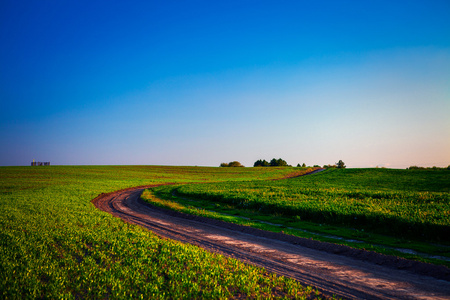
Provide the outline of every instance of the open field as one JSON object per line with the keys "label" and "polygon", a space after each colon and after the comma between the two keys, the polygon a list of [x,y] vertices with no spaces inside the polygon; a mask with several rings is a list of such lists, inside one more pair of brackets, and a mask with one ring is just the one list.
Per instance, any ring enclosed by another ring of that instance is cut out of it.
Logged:
{"label": "open field", "polygon": [[[320,293],[291,279],[275,276],[262,269],[246,265],[235,260],[207,252],[197,247],[163,239],[144,229],[127,223],[95,208],[90,201],[100,194],[136,186],[176,183],[171,185],[152,188],[143,196],[153,203],[175,209],[265,229],[330,241],[385,252],[384,245],[414,249],[431,256],[450,257],[448,236],[449,220],[449,172],[444,170],[391,170],[365,169],[330,170],[307,176],[277,180],[303,174],[306,169],[292,168],[221,168],[142,166],[53,166],[49,167],[0,167],[0,290],[3,298],[208,298],[251,297],[257,298],[278,297],[317,297]],[[448,261],[403,253],[405,257],[447,265]],[[391,229],[384,222],[396,222],[401,227]],[[406,237],[402,236],[401,226],[406,226]]]}
{"label": "open field", "polygon": [[450,293],[450,269],[446,267],[389,256],[341,245],[326,243],[282,233],[276,233],[221,221],[207,217],[197,216],[155,206],[139,198],[146,187],[137,187],[99,196],[93,202],[97,208],[129,222],[147,228],[161,236],[199,246],[212,252],[224,255],[262,267],[270,271],[293,278],[306,285],[314,286],[330,295],[351,299],[418,299],[447,300]]}
{"label": "open field", "polygon": [[450,172],[446,170],[400,170],[378,169],[330,169],[317,174],[277,181],[260,180],[241,182],[229,182],[162,187],[153,189],[154,197],[150,194],[143,194],[148,199],[153,198],[152,202],[164,206],[180,210],[268,230],[281,231],[300,236],[349,245],[355,247],[449,266],[450,256],[450,193]]}
{"label": "open field", "polygon": [[128,224],[104,212],[98,210],[89,202],[98,195],[129,187],[173,182],[177,183],[280,178],[292,173],[293,169],[275,169],[174,167],[111,166],[53,166],[49,167],[0,167],[0,292],[3,299],[38,298],[184,298],[271,297],[316,297],[316,292],[313,288],[303,287],[296,281],[268,273],[262,269],[246,265],[235,260],[209,253],[196,247],[160,238],[148,231],[137,226]]}

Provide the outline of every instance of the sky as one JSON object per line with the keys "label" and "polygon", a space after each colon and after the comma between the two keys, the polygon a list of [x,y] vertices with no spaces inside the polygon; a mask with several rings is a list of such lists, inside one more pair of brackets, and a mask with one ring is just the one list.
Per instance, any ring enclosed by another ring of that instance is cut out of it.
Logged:
{"label": "sky", "polygon": [[219,166],[221,162],[239,161],[247,167],[259,159],[283,158],[290,164],[324,165],[343,160],[348,167],[375,167],[404,168],[413,166],[450,166],[450,5],[449,1],[184,1],[25,1],[1,0],[0,6],[0,166],[29,165],[31,161],[50,161],[52,165],[162,165]]}

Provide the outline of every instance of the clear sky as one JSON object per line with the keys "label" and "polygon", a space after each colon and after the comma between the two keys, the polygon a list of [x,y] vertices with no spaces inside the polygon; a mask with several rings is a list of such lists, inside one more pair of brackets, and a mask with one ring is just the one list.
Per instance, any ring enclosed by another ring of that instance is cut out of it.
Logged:
{"label": "clear sky", "polygon": [[371,167],[446,166],[450,164],[450,1],[183,1],[27,1],[1,0],[0,8],[0,165],[28,165],[34,159],[63,165],[96,164],[137,164],[217,166],[222,162],[237,160],[249,167],[258,159],[284,158],[289,164],[332,164],[342,159],[348,167]]}

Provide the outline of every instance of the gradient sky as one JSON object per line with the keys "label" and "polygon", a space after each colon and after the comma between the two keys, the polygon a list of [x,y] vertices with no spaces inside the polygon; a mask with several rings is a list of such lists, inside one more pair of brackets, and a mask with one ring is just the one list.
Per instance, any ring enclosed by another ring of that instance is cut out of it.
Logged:
{"label": "gradient sky", "polygon": [[98,1],[25,1],[1,0],[0,8],[0,165],[28,165],[34,159],[62,165],[97,164],[136,164],[217,166],[222,162],[237,160],[249,167],[258,159],[284,158],[289,164],[332,164],[342,159],[348,167],[371,167],[446,166],[450,164],[450,1]]}

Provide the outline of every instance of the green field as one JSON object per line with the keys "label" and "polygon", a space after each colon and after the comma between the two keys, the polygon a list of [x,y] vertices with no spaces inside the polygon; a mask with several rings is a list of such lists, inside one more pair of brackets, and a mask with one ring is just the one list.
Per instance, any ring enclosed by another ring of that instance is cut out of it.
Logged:
{"label": "green field", "polygon": [[[140,166],[53,166],[49,167],[0,167],[0,296],[7,299],[33,298],[221,298],[244,297],[263,298],[276,297],[299,298],[320,295],[313,288],[303,287],[296,281],[268,273],[264,270],[204,251],[197,247],[159,238],[148,231],[127,223],[95,208],[90,201],[98,195],[129,187],[172,182],[177,185],[159,187],[146,191],[143,197],[155,204],[250,226],[334,242],[441,264],[449,265],[450,251],[449,231],[450,225],[450,171],[444,170],[331,169],[316,174],[285,179],[308,171],[300,168],[227,168]],[[405,254],[398,251],[397,247],[413,249],[423,254]]]}
{"label": "green field", "polygon": [[155,188],[144,194],[144,198],[156,204],[207,216],[273,231],[283,231],[287,233],[315,239],[345,244],[352,246],[439,264],[450,265],[450,171],[445,169],[400,170],[390,169],[336,169],[332,168],[316,174],[276,181],[265,180],[242,181],[184,185]]}
{"label": "green field", "polygon": [[0,167],[0,299],[68,298],[111,299],[123,298],[146,299],[170,298],[175,299],[249,297],[257,298],[284,297],[291,298],[316,297],[317,292],[309,287],[303,287],[296,281],[268,273],[262,269],[246,265],[235,260],[203,251],[197,247],[159,238],[150,232],[139,227],[125,223],[107,213],[97,210],[90,201],[99,194],[135,186],[170,182],[185,183],[219,181],[240,181],[254,179],[264,180],[284,177],[296,170],[287,168],[232,168],[117,166],[53,166],[49,167]]}

